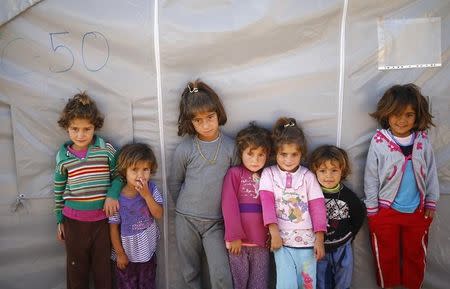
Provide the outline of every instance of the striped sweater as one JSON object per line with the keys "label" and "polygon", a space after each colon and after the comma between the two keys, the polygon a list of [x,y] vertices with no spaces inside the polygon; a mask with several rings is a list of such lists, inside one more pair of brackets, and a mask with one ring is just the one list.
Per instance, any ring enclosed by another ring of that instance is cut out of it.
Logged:
{"label": "striped sweater", "polygon": [[[111,183],[111,179],[115,168],[115,155],[116,151],[112,145],[106,142],[98,136],[94,136],[95,140],[94,144],[90,144],[85,158],[80,159],[69,152],[68,147],[73,142],[68,142],[62,145],[56,156],[56,165],[54,177],[55,211],[57,223],[61,223],[63,220],[62,210],[64,205],[77,210],[93,210],[102,209],[106,196],[110,197],[111,193],[107,193]],[[117,200],[118,195],[112,197]]]}

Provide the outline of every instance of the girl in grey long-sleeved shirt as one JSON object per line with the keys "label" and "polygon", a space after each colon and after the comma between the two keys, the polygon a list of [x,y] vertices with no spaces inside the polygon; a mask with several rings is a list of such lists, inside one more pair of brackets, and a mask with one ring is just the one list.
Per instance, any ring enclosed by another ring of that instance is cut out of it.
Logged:
{"label": "girl in grey long-sleeved shirt", "polygon": [[189,136],[177,146],[173,157],[173,161],[169,179],[169,189],[176,205],[176,217],[175,221],[178,251],[181,271],[188,288],[198,289],[202,288],[201,258],[204,250],[209,268],[210,280],[212,289],[228,289],[233,288],[224,240],[224,228],[221,209],[221,194],[223,178],[228,168],[237,163],[234,141],[220,132],[219,126],[224,125],[227,119],[225,111],[219,98],[213,90],[203,82],[196,81],[188,84],[181,97],[178,124],[178,135],[182,136],[188,134]]}

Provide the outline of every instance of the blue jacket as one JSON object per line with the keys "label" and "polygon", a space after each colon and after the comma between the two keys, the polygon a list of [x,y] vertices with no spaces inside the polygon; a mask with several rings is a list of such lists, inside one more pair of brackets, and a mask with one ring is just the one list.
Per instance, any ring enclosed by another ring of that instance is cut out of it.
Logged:
{"label": "blue jacket", "polygon": [[[404,156],[399,145],[392,139],[387,131],[383,129],[377,131],[372,140],[369,148],[365,170],[364,181],[365,202],[368,215],[372,215],[378,212],[379,207],[390,207],[395,198],[399,188],[407,162],[410,159]],[[439,186],[436,166],[433,152],[431,144],[425,131],[418,131],[413,144],[413,149],[411,159],[416,181],[420,194],[420,201],[419,210],[424,208],[435,210],[436,204],[439,197]]]}

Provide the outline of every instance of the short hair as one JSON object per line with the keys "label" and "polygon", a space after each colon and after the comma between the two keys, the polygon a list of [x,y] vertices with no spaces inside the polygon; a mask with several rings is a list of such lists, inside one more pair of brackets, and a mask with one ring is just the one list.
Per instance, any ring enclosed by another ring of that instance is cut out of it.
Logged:
{"label": "short hair", "polygon": [[119,153],[116,170],[119,175],[126,181],[126,174],[127,168],[137,164],[137,163],[142,161],[149,162],[152,176],[156,172],[157,168],[157,163],[155,155],[149,144],[139,143],[126,144],[128,145],[123,146]]}
{"label": "short hair", "polygon": [[410,104],[416,114],[415,123],[413,127],[413,131],[420,131],[425,130],[435,125],[432,121],[433,116],[429,113],[429,105],[427,100],[421,93],[419,87],[414,84],[411,83],[403,85],[395,85],[386,90],[386,91],[382,97],[378,102],[376,111],[369,115],[375,118],[383,129],[389,129],[389,122],[388,120],[391,115],[396,115],[402,112]]}
{"label": "short hair", "polygon": [[257,126],[255,122],[251,122],[247,127],[239,131],[236,137],[236,145],[239,157],[243,157],[242,156],[243,151],[249,147],[253,148],[257,148],[262,147],[267,154],[268,160],[271,150],[272,142],[271,140],[270,131],[264,128]]}
{"label": "short hair", "polygon": [[213,89],[203,82],[197,79],[193,82],[189,82],[187,86],[182,93],[179,105],[178,131],[178,135],[182,136],[186,134],[191,135],[196,135],[195,129],[192,123],[192,120],[198,112],[207,112],[212,111],[216,112],[218,119],[218,125],[224,125],[227,121],[227,116],[222,103],[219,97]]}
{"label": "short hair", "polygon": [[332,145],[322,145],[313,151],[310,157],[309,163],[311,171],[316,174],[316,172],[322,164],[328,161],[337,162],[342,172],[341,176],[341,180],[344,180],[351,172],[349,160],[346,151],[336,146]]}
{"label": "short hair", "polygon": [[94,100],[85,93],[87,92],[82,92],[75,95],[69,99],[64,108],[62,112],[58,121],[59,126],[65,129],[69,127],[71,122],[75,119],[86,119],[92,124],[93,124],[95,129],[99,129],[103,126],[104,120],[103,116],[98,109],[96,104]]}
{"label": "short hair", "polygon": [[277,153],[281,146],[285,144],[296,144],[301,153],[301,158],[302,160],[306,157],[307,153],[307,144],[305,136],[303,131],[294,118],[280,117],[276,122],[273,128],[272,135],[275,153]]}

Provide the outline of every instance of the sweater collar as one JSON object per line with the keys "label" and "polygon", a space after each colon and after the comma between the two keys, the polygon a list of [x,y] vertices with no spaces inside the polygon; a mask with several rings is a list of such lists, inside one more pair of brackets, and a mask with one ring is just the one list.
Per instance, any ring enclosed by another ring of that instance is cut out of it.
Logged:
{"label": "sweater collar", "polygon": [[335,193],[339,192],[342,188],[342,184],[340,182],[336,187],[332,188],[326,188],[322,186],[321,187],[322,191],[326,193]]}

